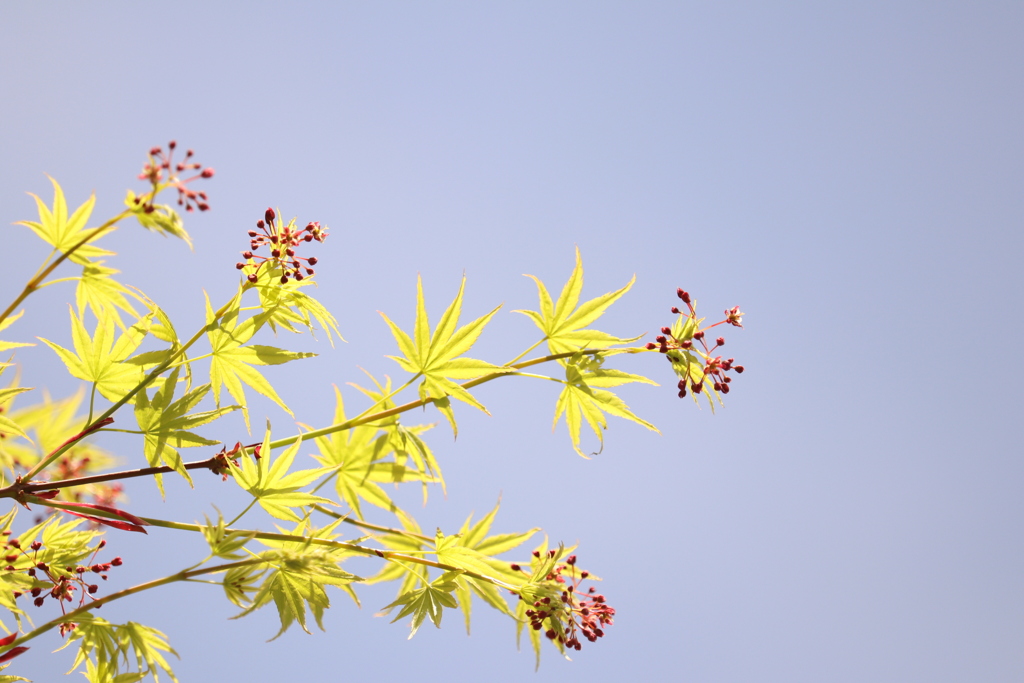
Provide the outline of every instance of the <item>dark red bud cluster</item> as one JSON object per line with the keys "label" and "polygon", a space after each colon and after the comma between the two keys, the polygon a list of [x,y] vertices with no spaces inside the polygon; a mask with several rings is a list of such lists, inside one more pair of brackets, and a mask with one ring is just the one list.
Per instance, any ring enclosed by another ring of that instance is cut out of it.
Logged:
{"label": "dark red bud cluster", "polygon": [[[729,393],[732,378],[727,375],[727,371],[734,370],[738,373],[743,373],[743,366],[734,365],[734,359],[722,360],[721,356],[711,356],[714,351],[725,344],[725,338],[721,336],[715,339],[714,346],[709,347],[705,339],[707,330],[722,324],[729,324],[740,328],[743,314],[737,306],[725,311],[725,319],[693,332],[688,339],[676,338],[672,333],[672,327],[661,327],[662,334],[655,337],[655,342],[650,342],[645,345],[646,350],[657,350],[666,356],[682,379],[677,383],[678,397],[685,398],[688,390],[696,394],[703,393],[706,380],[710,379],[710,383],[715,391],[725,394]],[[684,313],[676,306],[671,307],[672,314],[684,315],[689,319],[689,323],[684,329],[699,319],[690,294],[681,288],[677,288],[677,297],[687,305],[688,311]],[[692,355],[684,356],[681,352],[694,352],[704,361],[703,376],[700,381],[694,381],[691,375],[692,363],[701,361]]]}
{"label": "dark red bud cluster", "polygon": [[[116,557],[108,562],[98,562],[58,567],[38,559],[39,553],[44,550],[42,542],[36,541],[30,545],[31,552],[22,549],[18,539],[9,537],[4,546],[8,553],[4,558],[8,564],[4,571],[13,572],[23,571],[37,583],[28,592],[33,599],[33,604],[37,607],[43,606],[48,598],[56,600],[64,611],[63,603],[74,601],[76,592],[79,596],[79,607],[85,604],[87,596],[91,596],[99,590],[99,585],[87,582],[84,577],[89,573],[99,574],[101,579],[106,580],[112,567],[123,566],[122,557]],[[92,558],[107,544],[104,539],[97,545]],[[14,598],[18,597],[24,593],[14,592]],[[75,627],[73,623],[67,630]]]}
{"label": "dark red bud cluster", "polygon": [[[166,154],[161,147],[152,147],[149,152],[149,158],[138,178],[150,182],[151,190],[147,197],[136,197],[135,204],[141,206],[146,213],[152,213],[155,209],[154,200],[159,191],[165,187],[174,187],[178,192],[178,204],[190,212],[196,209],[204,211],[209,209],[208,198],[205,192],[189,189],[188,184],[198,179],[209,179],[215,175],[214,168],[204,168],[192,159],[194,154],[192,149],[187,150],[184,161],[174,163],[173,158],[176,142],[170,141]],[[191,171],[198,172],[187,178],[182,178],[180,174]]]}
{"label": "dark red bud cluster", "polygon": [[[612,624],[615,610],[606,604],[604,596],[597,594],[593,586],[584,592],[579,585],[590,576],[589,572],[580,570],[577,566],[577,556],[571,555],[562,563],[555,566],[539,585],[541,593],[534,598],[525,613],[533,630],[542,631],[547,638],[570,650],[581,650],[581,639],[593,642],[605,635],[604,628]],[[540,553],[534,550],[534,570],[538,569],[542,560]],[[555,557],[557,551],[549,550],[545,558]],[[521,601],[524,595],[519,595]]]}
{"label": "dark red bud cluster", "polygon": [[[247,231],[250,238],[250,249],[241,253],[246,260],[258,262],[247,275],[248,281],[255,284],[258,280],[259,270],[268,262],[272,264],[270,268],[279,267],[282,272],[280,279],[281,285],[292,279],[300,281],[315,274],[312,267],[318,262],[315,257],[304,258],[296,256],[296,248],[302,244],[314,241],[323,242],[329,234],[318,222],[309,222],[304,229],[297,229],[293,222],[279,227],[276,222],[277,218],[276,212],[272,208],[268,208],[263,219],[257,221],[256,225],[259,231]],[[254,253],[261,247],[273,244],[268,258]],[[253,263],[239,262],[235,268],[242,270],[253,266]]]}

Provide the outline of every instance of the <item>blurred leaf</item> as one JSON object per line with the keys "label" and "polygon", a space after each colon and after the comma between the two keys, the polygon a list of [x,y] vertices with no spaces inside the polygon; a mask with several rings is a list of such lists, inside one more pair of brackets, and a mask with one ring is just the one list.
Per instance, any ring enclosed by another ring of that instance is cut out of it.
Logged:
{"label": "blurred leaf", "polygon": [[165,237],[169,235],[183,239],[192,250],[192,240],[184,228],[179,214],[169,205],[151,205],[152,210],[147,212],[145,203],[129,189],[124,203],[132,212],[142,227],[161,234]]}

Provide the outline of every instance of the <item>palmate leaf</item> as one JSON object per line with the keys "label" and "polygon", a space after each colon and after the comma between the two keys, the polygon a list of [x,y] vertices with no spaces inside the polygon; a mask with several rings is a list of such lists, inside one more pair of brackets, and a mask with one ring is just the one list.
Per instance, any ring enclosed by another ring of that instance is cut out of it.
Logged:
{"label": "palmate leaf", "polygon": [[[21,221],[16,223],[30,228],[41,238],[59,251],[66,252],[87,236],[86,224],[91,214],[95,201],[94,194],[69,216],[63,192],[56,180],[51,177],[50,180],[54,188],[54,198],[52,210],[37,196],[31,193],[36,202],[39,214],[39,222]],[[106,256],[114,253],[86,243],[75,250],[69,257],[72,261],[82,264],[88,263],[91,257]]]}
{"label": "palmate leaf", "polygon": [[566,353],[584,348],[602,349],[635,341],[641,337],[621,338],[599,331],[585,328],[603,314],[607,308],[629,290],[635,281],[635,276],[622,288],[586,302],[576,308],[583,285],[583,269],[579,250],[577,247],[575,269],[560,294],[558,301],[554,304],[544,284],[536,276],[528,275],[538,287],[540,311],[516,310],[530,318],[544,334],[552,354]]}
{"label": "palmate leaf", "polygon": [[[31,467],[37,463],[41,455],[50,453],[73,436],[79,433],[85,425],[86,417],[77,412],[85,396],[83,386],[76,394],[55,402],[44,389],[41,403],[16,409],[5,414],[33,437],[35,443],[29,444],[18,438],[0,439],[0,465],[8,469],[16,463],[22,467]],[[115,463],[111,454],[92,443],[85,444],[81,442],[73,447],[73,453],[83,449],[88,453],[91,471],[101,471]]]}
{"label": "palmate leaf", "polygon": [[[388,450],[382,451],[381,458],[393,453],[394,457],[390,462],[376,463],[372,466],[378,481],[389,481],[395,484],[410,480],[421,480],[424,505],[428,499],[429,483],[439,483],[445,493],[446,486],[441,469],[431,450],[419,435],[433,428],[435,424],[420,425],[409,427],[400,424],[399,416],[395,415],[372,424],[386,432]],[[365,388],[353,383],[348,383],[363,393],[374,401],[372,408],[378,411],[386,411],[395,407],[392,397],[391,378],[386,376],[384,385],[371,375],[366,373],[375,384],[376,390]]]}
{"label": "palmate leaf", "polygon": [[[79,650],[69,673],[87,661],[87,672],[92,672],[95,681],[142,680],[131,676],[137,673],[153,676],[154,681],[159,681],[159,672],[164,672],[174,681],[178,681],[165,658],[163,653],[177,654],[169,645],[165,634],[155,629],[133,622],[121,625],[113,624],[93,615],[86,613],[75,618],[77,625],[62,648],[80,640]],[[120,672],[120,666],[129,662],[134,654],[136,672]],[[102,672],[107,678],[98,678]]]}
{"label": "palmate leaf", "polygon": [[46,339],[39,338],[55,351],[67,367],[71,375],[96,384],[96,389],[108,400],[116,402],[139,384],[144,378],[143,368],[139,365],[123,363],[141,344],[148,331],[152,321],[152,314],[147,315],[125,331],[115,340],[117,315],[108,307],[100,312],[94,336],[90,337],[81,319],[70,309],[74,353]]}
{"label": "palmate leaf", "polygon": [[[24,309],[0,322],[0,333],[24,315]],[[35,344],[18,342],[9,342],[0,340],[0,352],[13,348],[32,346]],[[6,363],[0,363],[0,366],[6,366]]]}
{"label": "palmate leaf", "polygon": [[202,530],[205,538],[210,548],[211,555],[221,558],[235,560],[245,557],[239,550],[255,537],[256,532],[245,530],[228,531],[225,520],[218,512],[218,519],[217,524],[213,524],[208,517],[204,516],[206,523]]}
{"label": "palmate leaf", "polygon": [[253,496],[264,510],[275,518],[291,521],[299,521],[304,517],[297,514],[293,509],[315,504],[333,505],[332,500],[298,490],[329,472],[331,468],[318,468],[288,472],[302,443],[300,435],[276,460],[272,460],[270,445],[270,425],[268,420],[266,434],[258,458],[243,457],[239,466],[229,459],[228,464],[237,484]]}
{"label": "palmate leaf", "polygon": [[[393,475],[391,464],[379,462],[390,453],[388,436],[375,425],[364,424],[342,432],[337,432],[315,439],[320,453],[314,457],[326,467],[336,470],[335,486],[340,499],[350,507],[359,519],[364,519],[360,500],[397,514],[400,509],[377,482],[390,481]],[[340,390],[335,386],[336,403],[333,424],[339,424],[347,420]],[[424,478],[416,472],[409,472],[404,479],[419,479]]]}
{"label": "palmate leaf", "polygon": [[421,587],[404,593],[381,611],[385,614],[397,606],[402,605],[402,609],[391,623],[412,614],[410,639],[414,636],[425,618],[429,617],[436,627],[440,628],[444,607],[457,608],[458,604],[456,599],[452,594],[457,588],[456,580],[461,572],[449,572],[443,574],[432,582],[425,584]]}
{"label": "palmate leaf", "polygon": [[[76,304],[79,315],[83,315],[85,307],[89,307],[97,318],[101,318],[103,309],[108,308],[113,309],[115,313],[119,309],[137,319],[141,317],[130,304],[125,295],[141,300],[139,295],[110,276],[121,272],[115,269],[103,266],[101,261],[85,264],[82,275],[78,279],[78,284],[76,288]],[[119,316],[116,321],[120,323]]]}
{"label": "palmate leaf", "polygon": [[312,334],[315,330],[314,321],[326,332],[330,345],[334,346],[334,335],[344,342],[333,315],[318,301],[299,289],[315,284],[311,279],[300,280],[290,279],[285,283],[279,282],[283,270],[264,266],[258,272],[258,277],[255,287],[259,295],[260,305],[267,316],[266,323],[276,331],[279,326],[292,332],[300,332],[297,326],[306,327]]}
{"label": "palmate leaf", "polygon": [[[497,560],[495,556],[516,548],[531,538],[540,528],[535,528],[524,533],[487,536],[500,506],[500,500],[490,512],[472,525],[472,515],[466,520],[458,534],[437,541],[435,546],[439,562],[493,577],[512,585],[523,583],[523,574],[512,570],[509,562]],[[474,593],[495,609],[509,616],[514,616],[500,590],[494,584],[467,576],[461,576],[457,594],[465,619],[467,635],[470,631],[471,601]]]}
{"label": "palmate leaf", "polygon": [[152,205],[152,211],[146,212],[146,204],[129,189],[124,203],[133,213],[141,226],[151,231],[160,233],[165,237],[169,235],[183,239],[192,250],[192,239],[185,230],[179,214],[169,205]]}
{"label": "palmate leaf", "polygon": [[[192,486],[192,480],[177,449],[187,447],[215,445],[221,442],[197,435],[189,430],[209,423],[239,408],[235,405],[189,414],[192,409],[202,401],[212,388],[207,384],[190,391],[176,401],[171,402],[178,382],[179,369],[175,368],[150,399],[145,389],[136,395],[135,416],[140,429],[144,435],[144,452],[150,466],[167,465],[183,476]],[[163,496],[162,474],[153,475]]]}
{"label": "palmate leaf", "polygon": [[510,368],[460,356],[471,348],[492,316],[500,309],[500,305],[487,314],[457,329],[465,286],[464,276],[458,294],[443,314],[436,328],[431,334],[423,293],[422,278],[417,279],[417,306],[414,332],[411,338],[384,314],[380,313],[389,326],[403,356],[389,356],[405,370],[423,378],[418,388],[421,400],[431,400],[444,415],[457,437],[457,428],[449,396],[488,412],[468,391],[452,380],[468,380],[494,373],[511,372]]}
{"label": "palmate leaf", "polygon": [[[401,553],[414,555],[421,554],[427,548],[428,540],[424,538],[419,526],[413,518],[399,510],[398,517],[403,529],[407,533],[401,534],[394,533],[381,535],[376,537],[378,541],[391,550]],[[367,584],[387,582],[401,580],[398,595],[412,590],[418,582],[418,574],[407,569],[404,565],[394,562],[390,562],[385,564],[379,573],[366,580]]]}
{"label": "palmate leaf", "polygon": [[293,352],[273,347],[253,344],[245,345],[268,318],[265,313],[247,319],[239,323],[238,319],[242,290],[238,291],[231,305],[231,310],[215,324],[213,311],[207,295],[206,302],[208,337],[212,350],[210,375],[215,401],[219,407],[221,387],[226,386],[231,396],[241,405],[247,429],[251,429],[243,384],[247,385],[276,403],[290,415],[294,415],[278,395],[271,385],[253,366],[277,365],[301,358],[313,357],[317,354],[302,352]]}
{"label": "palmate leaf", "polygon": [[581,424],[585,421],[603,445],[603,431],[606,427],[605,413],[621,417],[641,425],[653,431],[659,432],[654,425],[636,416],[618,396],[600,387],[613,387],[628,383],[637,382],[657,385],[653,381],[641,376],[601,367],[599,361],[590,361],[586,357],[579,355],[570,358],[566,366],[566,378],[563,389],[556,403],[553,429],[564,413],[574,450],[582,457],[589,457],[579,448]]}
{"label": "palmate leaf", "polygon": [[[271,641],[284,633],[293,623],[298,622],[302,629],[309,633],[306,623],[306,606],[314,617],[319,628],[323,631],[322,616],[331,603],[324,588],[327,584],[339,587],[355,599],[349,584],[363,579],[341,569],[338,564],[352,553],[348,550],[311,544],[307,541],[261,541],[274,549],[259,556],[267,562],[265,577],[248,607],[234,618],[244,617],[273,600],[278,610],[281,628]],[[310,528],[306,520],[290,533],[298,537],[334,539],[333,530],[342,522],[338,521],[319,529]],[[250,585],[255,577],[249,576]]]}
{"label": "palmate leaf", "polygon": [[[32,388],[12,386],[0,388],[0,434],[3,434],[5,439],[9,435],[13,434],[29,440],[28,436],[20,425],[9,417],[3,414],[6,410],[3,406],[9,401],[19,394],[32,390]],[[0,377],[7,368],[5,367],[0,367]]]}

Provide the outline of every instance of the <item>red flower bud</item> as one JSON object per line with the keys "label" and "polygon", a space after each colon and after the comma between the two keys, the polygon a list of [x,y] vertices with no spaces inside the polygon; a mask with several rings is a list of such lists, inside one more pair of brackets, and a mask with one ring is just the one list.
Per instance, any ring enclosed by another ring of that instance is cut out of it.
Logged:
{"label": "red flower bud", "polygon": [[276,216],[275,212],[272,208],[268,208],[265,213],[265,218],[267,223],[271,223],[275,220]]}

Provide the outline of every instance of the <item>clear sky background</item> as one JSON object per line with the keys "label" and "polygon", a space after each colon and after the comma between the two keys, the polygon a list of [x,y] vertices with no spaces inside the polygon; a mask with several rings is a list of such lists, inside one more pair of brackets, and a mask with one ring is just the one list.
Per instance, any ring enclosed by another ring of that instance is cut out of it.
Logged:
{"label": "clear sky background", "polygon": [[[407,627],[372,615],[392,599],[392,588],[367,591],[360,611],[337,592],[323,633],[292,632],[266,645],[278,628],[272,607],[240,622],[216,586],[168,587],[102,610],[110,620],[136,620],[165,631],[181,655],[181,681],[278,680],[615,681],[1024,681],[1024,467],[1020,443],[1022,217],[1024,209],[1024,5],[1012,2],[714,3],[34,3],[0,5],[0,224],[34,217],[29,191],[48,197],[51,173],[76,204],[97,192],[97,218],[116,213],[149,148],[174,138],[216,169],[209,213],[187,219],[197,250],[129,226],[105,242],[122,253],[112,264],[172,313],[179,331],[202,325],[202,289],[221,302],[234,290],[245,233],[268,205],[331,228],[320,254],[318,297],[337,315],[348,343],[337,348],[291,336],[281,342],[323,355],[267,373],[302,420],[325,425],[332,409],[332,385],[364,380],[359,368],[401,377],[379,309],[409,327],[418,272],[436,317],[468,274],[466,317],[506,304],[471,355],[502,362],[536,340],[532,324],[509,310],[536,306],[530,272],[559,290],[579,245],[586,269],[586,297],[638,282],[598,327],[626,337],[668,325],[676,286],[693,292],[707,316],[738,303],[746,313],[745,329],[727,333],[728,351],[748,368],[717,415],[676,398],[667,365],[651,354],[621,364],[664,384],[622,391],[634,411],[661,427],[662,436],[613,418],[603,454],[587,462],[573,454],[563,427],[549,431],[556,390],[546,383],[509,379],[479,389],[491,419],[462,407],[458,442],[441,426],[430,436],[450,486],[421,509],[412,495],[403,499],[426,529],[454,530],[471,510],[481,516],[503,495],[496,532],[543,526],[554,541],[579,542],[581,562],[600,575],[618,618],[606,637],[566,662],[549,650],[536,676],[530,652],[516,652],[511,621],[480,610],[468,640],[458,613],[406,642]],[[111,542],[130,562],[109,588],[166,575],[203,557],[201,540],[161,531],[144,538],[111,532]],[[149,482],[130,485],[132,511],[199,520],[217,498],[228,513],[245,501],[211,476],[192,492],[176,484],[162,503]],[[25,228],[5,227],[1,287],[9,301],[46,252]],[[67,342],[66,285],[38,294],[16,331]],[[75,390],[48,350],[27,350],[24,383],[62,394]],[[49,681],[73,659],[49,657],[55,635],[18,660],[14,672]],[[107,439],[128,467],[143,462],[133,443]],[[267,407],[280,435],[293,429],[287,414]],[[234,443],[238,422],[210,434]]]}

